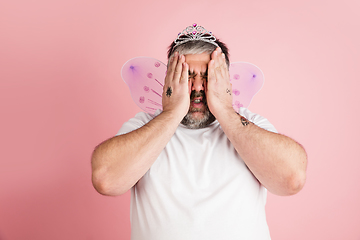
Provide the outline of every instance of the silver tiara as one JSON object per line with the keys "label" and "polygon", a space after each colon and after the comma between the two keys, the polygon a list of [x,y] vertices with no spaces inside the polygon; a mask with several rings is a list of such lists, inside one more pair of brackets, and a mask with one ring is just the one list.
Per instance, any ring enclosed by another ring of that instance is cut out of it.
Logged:
{"label": "silver tiara", "polygon": [[180,33],[179,33],[177,37],[174,41],[175,45],[175,47],[184,43],[191,41],[198,40],[210,43],[216,46],[217,47],[219,47],[217,43],[215,42],[216,40],[215,36],[213,36],[211,32],[208,32],[205,28],[194,23],[193,25],[189,26]]}

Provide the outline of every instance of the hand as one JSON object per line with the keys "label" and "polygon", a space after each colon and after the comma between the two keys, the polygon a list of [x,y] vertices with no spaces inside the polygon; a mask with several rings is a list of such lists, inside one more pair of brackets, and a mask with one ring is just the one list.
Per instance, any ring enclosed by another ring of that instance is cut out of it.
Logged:
{"label": "hand", "polygon": [[177,115],[182,119],[187,113],[189,109],[190,103],[189,90],[190,92],[190,83],[188,80],[188,66],[183,55],[179,56],[178,52],[175,52],[174,56],[170,60],[165,80],[162,97],[163,112],[170,112]]}
{"label": "hand", "polygon": [[220,116],[225,116],[226,111],[233,111],[232,102],[232,87],[230,82],[230,78],[228,68],[225,59],[224,53],[222,53],[220,48],[217,48],[211,55],[211,59],[208,65],[208,81],[207,86],[205,90],[209,109],[218,120]]}

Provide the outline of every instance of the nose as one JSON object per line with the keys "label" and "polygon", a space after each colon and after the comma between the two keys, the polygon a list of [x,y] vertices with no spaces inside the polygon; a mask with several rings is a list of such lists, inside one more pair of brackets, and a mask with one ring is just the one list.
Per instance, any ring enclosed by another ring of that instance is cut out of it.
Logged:
{"label": "nose", "polygon": [[204,81],[200,76],[196,76],[192,81],[192,85],[191,90],[193,91],[197,91],[199,92],[200,90],[204,90]]}

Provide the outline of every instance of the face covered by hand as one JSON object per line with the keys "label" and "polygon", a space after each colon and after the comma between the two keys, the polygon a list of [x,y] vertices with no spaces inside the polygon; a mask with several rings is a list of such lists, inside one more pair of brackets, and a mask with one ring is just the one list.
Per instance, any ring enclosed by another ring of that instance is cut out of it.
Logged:
{"label": "face covered by hand", "polygon": [[186,115],[181,122],[181,123],[189,128],[194,129],[202,128],[207,126],[213,122],[214,120],[215,122],[215,117],[210,111],[207,104],[205,92],[204,90],[197,91],[193,90],[191,93],[190,98],[190,105],[188,113]]}

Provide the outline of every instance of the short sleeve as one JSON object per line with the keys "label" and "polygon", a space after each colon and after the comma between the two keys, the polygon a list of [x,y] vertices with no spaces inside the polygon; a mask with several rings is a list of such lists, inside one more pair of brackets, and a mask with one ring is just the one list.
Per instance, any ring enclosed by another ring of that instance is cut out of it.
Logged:
{"label": "short sleeve", "polygon": [[155,115],[147,114],[149,113],[140,112],[136,114],[134,118],[132,118],[128,121],[124,123],[116,135],[116,136],[128,133],[139,128],[140,128],[153,119]]}
{"label": "short sleeve", "polygon": [[265,118],[255,113],[253,113],[246,108],[242,107],[240,107],[239,112],[239,114],[247,119],[259,127],[271,132],[277,133],[277,131],[273,125]]}

